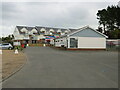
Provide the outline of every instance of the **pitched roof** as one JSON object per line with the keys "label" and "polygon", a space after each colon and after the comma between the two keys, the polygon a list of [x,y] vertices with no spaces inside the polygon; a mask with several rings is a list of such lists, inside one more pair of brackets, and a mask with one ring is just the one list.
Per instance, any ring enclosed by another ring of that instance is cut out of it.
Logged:
{"label": "pitched roof", "polygon": [[48,27],[38,26],[33,27],[21,26],[15,26],[18,28],[19,32],[22,32],[20,31],[22,28],[26,28],[28,31],[32,31],[30,30],[35,29],[40,33],[40,30],[43,28],[48,31],[51,29],[53,29],[56,33],[59,29],[60,30],[63,32],[67,30],[70,30],[72,32],[76,31],[78,29],[71,29],[59,28]]}
{"label": "pitched roof", "polygon": [[19,29],[17,30],[21,30],[22,28],[26,28],[27,30],[27,26],[15,26]]}
{"label": "pitched roof", "polygon": [[47,27],[36,26],[36,28],[40,30],[41,29],[43,28],[48,31],[51,29],[53,29],[56,33],[59,29],[63,32],[66,30],[68,29],[59,28]]}
{"label": "pitched roof", "polygon": [[39,31],[34,27],[22,26],[15,26],[17,27],[20,34],[24,33],[20,31],[22,30],[21,29],[25,28],[26,30],[31,31],[32,29],[36,29],[38,32],[37,34],[40,34]]}
{"label": "pitched roof", "polygon": [[89,28],[94,31],[106,38],[107,38],[109,37],[99,32],[92,28],[88,26],[84,26],[84,27],[77,29],[70,29],[71,31],[71,33],[64,35],[63,34],[60,38],[69,36],[81,31],[86,29]]}
{"label": "pitched roof", "polygon": [[35,26],[36,29],[40,31],[43,27],[44,28],[46,27],[37,26]]}
{"label": "pitched roof", "polygon": [[17,27],[19,32],[21,33],[19,34],[22,34],[21,29],[24,28],[25,28],[29,31],[33,30],[31,29],[35,29],[39,32],[38,33],[36,33],[40,35],[40,31],[43,27],[44,28],[48,31],[51,29],[53,29],[56,33],[59,29],[60,30],[63,32],[67,30],[68,30],[72,31],[67,34],[60,36],[63,37],[69,36],[81,31],[87,29],[85,28],[89,28],[94,31],[103,36],[107,38],[107,36],[103,34],[88,26],[83,27],[78,29],[71,29],[59,28],[47,27],[37,26],[33,27],[21,26],[15,26]]}
{"label": "pitched roof", "polygon": [[27,26],[16,26],[20,34],[22,33],[21,30],[22,28],[26,28],[27,30]]}
{"label": "pitched roof", "polygon": [[84,27],[78,29],[78,30],[67,35],[68,36],[72,35],[76,33],[84,30],[88,28],[92,30],[106,38],[107,38],[109,37],[100,32],[88,26],[84,26]]}
{"label": "pitched roof", "polygon": [[68,29],[72,32],[70,33],[77,31],[79,29]]}
{"label": "pitched roof", "polygon": [[27,27],[27,30],[30,31],[33,29],[37,29],[34,27]]}

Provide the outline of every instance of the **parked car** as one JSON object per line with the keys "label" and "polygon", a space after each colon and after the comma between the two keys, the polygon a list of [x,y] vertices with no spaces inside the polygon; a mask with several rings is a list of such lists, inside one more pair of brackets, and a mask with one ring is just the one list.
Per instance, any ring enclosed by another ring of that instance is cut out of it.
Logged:
{"label": "parked car", "polygon": [[13,46],[9,43],[2,43],[1,45],[0,43],[0,48],[3,49],[9,49],[9,50],[13,49]]}

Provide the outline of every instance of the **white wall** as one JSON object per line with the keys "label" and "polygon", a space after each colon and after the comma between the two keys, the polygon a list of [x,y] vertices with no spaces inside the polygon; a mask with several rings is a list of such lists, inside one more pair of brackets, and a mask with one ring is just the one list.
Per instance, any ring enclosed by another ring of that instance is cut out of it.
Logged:
{"label": "white wall", "polygon": [[16,27],[13,33],[15,39],[18,39],[16,38],[20,35],[18,29]]}
{"label": "white wall", "polygon": [[15,40],[18,40],[29,39],[29,36],[19,35],[15,37]]}
{"label": "white wall", "polygon": [[15,40],[18,40],[29,39],[29,35],[21,35],[18,30],[18,28],[14,28],[16,29],[14,30],[13,34],[15,38]]}
{"label": "white wall", "polygon": [[50,41],[51,46],[52,45],[54,45],[54,40],[52,38]]}
{"label": "white wall", "polygon": [[106,38],[94,37],[78,37],[78,48],[89,48],[87,49],[92,48],[98,48],[105,49],[106,47]]}

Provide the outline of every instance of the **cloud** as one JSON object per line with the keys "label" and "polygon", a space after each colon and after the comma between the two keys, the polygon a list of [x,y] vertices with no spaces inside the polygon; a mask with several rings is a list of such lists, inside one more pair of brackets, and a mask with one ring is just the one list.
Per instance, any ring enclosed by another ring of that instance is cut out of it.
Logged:
{"label": "cloud", "polygon": [[8,34],[13,32],[16,25],[21,25],[34,26],[38,25],[39,26],[47,26],[54,27],[71,28],[78,28],[82,26],[89,25],[95,28],[98,26],[97,20],[96,18],[96,14],[98,10],[98,9],[102,9],[108,7],[106,6],[113,4],[117,4],[113,2],[107,3],[109,2],[104,3],[92,2],[93,3],[85,2],[18,2],[4,2],[2,5],[3,9],[2,7],[3,26],[6,28],[3,28],[3,33],[7,35]]}
{"label": "cloud", "polygon": [[120,8],[120,2],[119,0],[118,5]]}

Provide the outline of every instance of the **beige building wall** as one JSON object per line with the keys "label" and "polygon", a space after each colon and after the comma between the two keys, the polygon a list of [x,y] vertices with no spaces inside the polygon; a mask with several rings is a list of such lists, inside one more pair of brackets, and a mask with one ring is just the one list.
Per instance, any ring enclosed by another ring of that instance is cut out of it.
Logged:
{"label": "beige building wall", "polygon": [[78,48],[86,48],[90,49],[94,48],[93,49],[95,48],[98,49],[96,48],[101,49],[105,49],[106,47],[106,39],[105,38],[95,37],[78,37]]}

